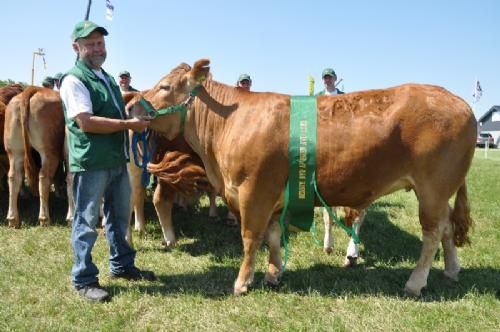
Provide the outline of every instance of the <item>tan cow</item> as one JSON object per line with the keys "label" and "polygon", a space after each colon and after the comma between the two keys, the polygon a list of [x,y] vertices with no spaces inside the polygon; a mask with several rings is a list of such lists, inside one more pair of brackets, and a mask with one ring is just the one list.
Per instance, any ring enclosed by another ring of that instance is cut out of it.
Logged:
{"label": "tan cow", "polygon": [[[329,205],[363,209],[379,197],[401,189],[414,190],[419,202],[419,215],[423,239],[421,255],[405,287],[407,294],[418,296],[426,285],[429,271],[438,246],[442,243],[445,259],[445,276],[457,281],[460,268],[456,247],[469,242],[467,234],[472,223],[465,181],[465,177],[471,164],[475,147],[476,121],[468,104],[441,87],[426,85],[408,84],[384,90],[373,90],[342,95],[317,97],[318,113],[317,165],[316,174],[319,190]],[[192,68],[183,63],[160,80],[151,90],[143,94],[144,99],[156,110],[187,102],[192,91],[204,80],[201,88],[188,110],[184,131],[186,140],[203,161],[210,182],[225,199],[230,209],[241,216],[241,232],[244,256],[234,287],[234,294],[246,293],[254,277],[256,251],[265,238],[269,246],[269,263],[265,281],[274,285],[278,284],[282,263],[280,249],[280,228],[276,220],[283,206],[284,191],[288,176],[288,153],[290,96],[276,93],[254,93],[205,79],[209,72],[209,60],[203,59],[196,62]],[[181,114],[174,113],[153,119],[150,127],[171,139],[181,133]],[[136,102],[129,106],[130,115],[147,115],[142,103]],[[448,200],[456,193],[454,208],[449,207]]]}
{"label": "tan cow", "polygon": [[[23,181],[23,170],[25,171],[29,186],[33,193],[40,195],[39,223],[43,226],[51,223],[48,204],[50,187],[58,166],[63,159],[64,131],[64,120],[61,100],[58,92],[45,88],[30,86],[11,100],[7,107],[5,115],[5,124],[4,141],[9,160],[8,182],[9,186],[9,209],[6,218],[10,227],[19,227],[20,223],[18,207],[18,194]],[[34,162],[31,153],[31,147],[39,153],[41,161],[40,170]]]}
{"label": "tan cow", "polygon": [[4,128],[5,112],[6,106],[12,98],[23,91],[23,87],[19,84],[13,84],[0,88],[0,188],[5,188],[3,187],[4,181],[3,183],[4,178],[8,171],[8,158],[5,151],[4,146]]}

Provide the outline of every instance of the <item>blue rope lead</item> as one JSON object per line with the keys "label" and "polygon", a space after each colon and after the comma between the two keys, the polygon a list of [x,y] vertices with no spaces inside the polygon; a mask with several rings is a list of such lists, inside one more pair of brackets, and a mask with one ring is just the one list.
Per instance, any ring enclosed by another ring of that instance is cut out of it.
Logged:
{"label": "blue rope lead", "polygon": [[[152,130],[148,129],[143,132],[139,133],[134,132],[132,138],[132,150],[136,166],[142,169],[141,178],[141,182],[144,187],[147,187],[149,184],[150,178],[149,174],[147,170],[147,166],[151,159],[155,148],[155,141],[152,142],[150,149],[148,149],[149,141],[152,136]],[[139,161],[140,157],[138,151],[138,146],[141,142],[143,148],[142,159],[142,163]]]}

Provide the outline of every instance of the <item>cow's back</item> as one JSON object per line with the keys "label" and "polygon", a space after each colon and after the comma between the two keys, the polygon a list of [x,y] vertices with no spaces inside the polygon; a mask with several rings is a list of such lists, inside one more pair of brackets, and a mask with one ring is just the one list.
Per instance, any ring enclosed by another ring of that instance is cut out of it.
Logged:
{"label": "cow's back", "polygon": [[457,173],[446,176],[458,179],[449,186],[456,186],[452,191],[456,190],[468,170],[473,154],[475,143],[476,121],[470,108],[463,100],[440,87],[425,85],[415,85],[411,84],[384,90],[374,90],[335,97],[318,97],[318,118],[317,175],[320,189],[331,204],[358,207],[364,207],[381,195],[403,188],[414,188],[418,179],[428,173],[442,172],[450,165],[457,165],[450,171]]}

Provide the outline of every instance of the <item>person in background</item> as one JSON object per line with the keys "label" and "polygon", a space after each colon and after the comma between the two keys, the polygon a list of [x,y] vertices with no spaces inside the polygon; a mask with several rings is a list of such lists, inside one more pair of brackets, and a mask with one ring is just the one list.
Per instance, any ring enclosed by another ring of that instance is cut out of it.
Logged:
{"label": "person in background", "polygon": [[55,74],[53,78],[54,78],[54,90],[58,91],[60,90],[61,80],[64,75],[60,72],[59,72]]}
{"label": "person in background", "polygon": [[337,77],[335,71],[331,68],[327,68],[323,70],[322,74],[322,78],[324,83],[325,89],[319,92],[316,96],[325,95],[334,95],[343,94],[345,93],[336,88],[335,84],[337,79]]}
{"label": "person in background", "polygon": [[71,243],[73,251],[74,261],[71,273],[73,285],[80,296],[91,301],[103,302],[110,300],[110,294],[100,286],[98,278],[98,268],[93,262],[91,253],[97,237],[96,227],[99,217],[99,208],[104,197],[105,233],[110,249],[109,265],[111,278],[121,278],[129,280],[144,280],[153,281],[157,279],[153,272],[138,269],[135,265],[136,251],[131,248],[126,239],[129,216],[131,188],[126,166],[129,159],[128,129],[142,133],[149,125],[149,120],[135,118],[127,119],[120,90],[114,79],[102,67],[107,55],[104,36],[108,35],[107,30],[90,21],[80,21],[74,28],[72,35],[72,46],[78,57],[75,66],[68,71],[62,82],[60,92],[63,103],[68,136],[67,140],[69,152],[69,169],[73,177],[73,196],[75,204],[75,211],[72,227]]}
{"label": "person in background", "polygon": [[241,74],[238,79],[237,83],[237,87],[239,87],[248,91],[250,91],[251,85],[252,85],[252,81],[250,75],[246,74]]}
{"label": "person in background", "polygon": [[53,89],[54,87],[54,78],[49,76],[47,76],[43,79],[42,84],[42,86],[46,88]]}
{"label": "person in background", "polygon": [[131,76],[129,72],[127,71],[121,71],[118,76],[119,76],[119,83],[120,89],[122,94],[128,92],[137,92],[138,90],[134,88],[130,85],[131,80]]}

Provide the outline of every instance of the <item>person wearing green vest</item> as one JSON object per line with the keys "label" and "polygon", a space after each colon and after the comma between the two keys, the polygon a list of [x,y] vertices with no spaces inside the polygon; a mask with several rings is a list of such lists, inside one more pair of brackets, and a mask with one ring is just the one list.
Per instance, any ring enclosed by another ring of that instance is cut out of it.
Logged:
{"label": "person wearing green vest", "polygon": [[325,89],[319,92],[316,96],[325,95],[334,95],[343,94],[345,93],[336,88],[335,83],[337,79],[337,77],[335,71],[331,68],[325,68],[322,73],[322,77],[325,87]]}
{"label": "person wearing green vest", "polygon": [[134,88],[130,85],[131,80],[131,76],[129,72],[125,70],[120,72],[118,76],[119,78],[119,84],[122,95],[123,93],[132,92],[137,92],[138,90]]}
{"label": "person wearing green vest", "polygon": [[104,37],[109,34],[106,29],[90,21],[83,21],[76,24],[72,34],[73,48],[79,57],[75,65],[64,77],[61,84],[60,93],[63,103],[69,153],[69,169],[73,177],[73,197],[75,204],[75,214],[73,219],[71,240],[74,262],[71,273],[73,284],[79,295],[88,300],[101,302],[110,300],[110,294],[100,286],[98,279],[98,267],[93,263],[91,252],[97,238],[96,226],[98,222],[100,204],[104,199],[104,212],[106,220],[105,232],[110,248],[109,268],[111,278],[123,278],[129,280],[156,280],[154,272],[140,270],[135,265],[135,251],[129,245],[126,238],[130,206],[130,186],[126,165],[129,160],[128,129],[140,132],[149,126],[149,121],[137,118],[126,119],[124,106],[119,87],[111,76],[101,68],[107,56]]}

